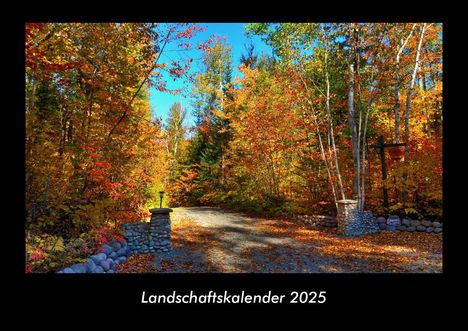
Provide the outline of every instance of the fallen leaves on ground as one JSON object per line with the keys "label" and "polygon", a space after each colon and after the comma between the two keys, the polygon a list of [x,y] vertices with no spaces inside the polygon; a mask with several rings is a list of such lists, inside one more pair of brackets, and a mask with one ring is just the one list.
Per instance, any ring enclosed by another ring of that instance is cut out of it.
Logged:
{"label": "fallen leaves on ground", "polygon": [[[190,218],[186,217],[174,217],[171,223],[171,243],[173,248],[184,248],[187,252],[201,250],[206,250],[210,247],[215,247],[219,244],[215,237],[214,231],[201,226],[197,222]],[[118,273],[143,273],[170,272],[176,270],[183,270],[188,273],[193,272],[197,272],[194,268],[193,261],[172,261],[166,259],[162,260],[158,269],[154,266],[155,257],[158,253],[146,254],[131,255],[127,261],[119,265],[116,271]],[[205,272],[211,272],[218,271],[218,269],[210,258],[206,258]]]}
{"label": "fallen leaves on ground", "polygon": [[[442,272],[442,234],[395,232],[385,231],[352,238],[337,235],[336,229],[315,229],[287,220],[256,219],[253,230],[269,236],[281,238],[288,237],[294,239],[294,246],[279,246],[272,245],[265,248],[250,248],[242,251],[239,257],[246,258],[250,263],[241,272],[262,272],[264,265],[254,261],[255,255],[263,255],[267,261],[280,265],[286,263],[300,263],[300,256],[313,260],[320,259],[333,259],[333,263],[323,265],[324,272]],[[218,252],[218,254],[206,256],[204,272],[227,272],[223,265],[225,250],[220,242],[219,235],[214,230],[201,226],[191,218],[180,218],[172,221],[172,247],[181,248],[189,252]],[[156,270],[154,266],[154,256],[150,254],[133,255],[118,267],[116,272],[123,273],[169,272],[173,270],[182,270],[186,272],[201,272],[195,270],[192,261],[180,261],[162,260],[160,269]],[[291,256],[278,251],[279,247],[290,249]]]}
{"label": "fallen leaves on ground", "polygon": [[336,259],[343,267],[360,272],[418,272],[422,271],[433,272],[442,272],[442,234],[398,232],[385,231],[356,237],[344,237],[336,234],[336,229],[314,229],[286,220],[281,221],[260,219],[256,224],[258,230],[271,235],[289,237],[313,247],[312,254]]}
{"label": "fallen leaves on ground", "polygon": [[173,219],[172,223],[171,234],[171,239],[172,247],[178,248],[181,247],[188,247],[192,249],[200,248],[201,247],[212,246],[217,244],[216,237],[215,239],[216,233],[212,230],[207,228],[199,225],[197,222],[190,218],[186,217],[182,217]]}
{"label": "fallen leaves on ground", "polygon": [[121,263],[117,268],[115,272],[118,273],[141,273],[156,272],[153,265],[154,261],[154,256],[151,254],[139,254],[137,255],[131,255],[126,261]]}

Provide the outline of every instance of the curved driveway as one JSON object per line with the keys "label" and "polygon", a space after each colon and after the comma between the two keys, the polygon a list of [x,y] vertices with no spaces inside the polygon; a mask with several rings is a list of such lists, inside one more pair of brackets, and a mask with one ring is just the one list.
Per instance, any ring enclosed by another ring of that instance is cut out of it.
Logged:
{"label": "curved driveway", "polygon": [[[278,273],[365,272],[373,272],[369,265],[373,258],[382,259],[382,257],[370,253],[368,258],[354,258],[355,254],[349,254],[353,266],[338,259],[332,254],[323,253],[323,247],[333,248],[334,240],[348,240],[339,237],[331,230],[307,230],[320,239],[310,240],[297,240],[294,236],[294,232],[282,231],[286,227],[291,226],[291,222],[287,222],[280,220],[265,220],[249,217],[241,214],[210,207],[180,207],[175,209],[171,216],[173,227],[177,228],[177,223],[185,219],[191,219],[191,226],[186,226],[178,229],[174,236],[173,243],[174,249],[170,252],[156,258],[156,266],[163,272],[243,272]],[[401,272],[441,272],[442,254],[429,254],[425,257],[418,256],[418,260]],[[379,270],[385,272],[394,270],[394,266],[389,265],[387,270]],[[393,254],[412,254],[397,252]],[[267,221],[268,227],[262,226]],[[425,263],[419,262],[422,257]]]}

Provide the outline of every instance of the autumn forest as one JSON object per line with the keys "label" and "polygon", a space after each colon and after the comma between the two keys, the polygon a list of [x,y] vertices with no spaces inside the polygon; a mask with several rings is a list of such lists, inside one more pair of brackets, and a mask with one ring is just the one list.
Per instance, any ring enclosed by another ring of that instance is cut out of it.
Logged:
{"label": "autumn forest", "polygon": [[[402,219],[442,221],[442,23],[243,23],[244,35],[257,42],[245,43],[241,57],[234,56],[229,38],[215,34],[204,40],[197,37],[204,32],[204,24],[108,23],[28,23],[25,27],[25,80],[26,234],[26,272],[50,272],[76,262],[93,253],[99,244],[123,238],[119,225],[149,218],[148,209],[160,206],[160,191],[165,191],[162,207],[208,206],[265,217],[286,218],[303,214],[337,216],[337,200],[357,199],[359,211],[368,210],[379,216],[397,215]],[[149,101],[154,93],[185,97],[186,102],[173,102],[163,119]],[[271,53],[259,51],[258,41]],[[382,144],[394,145],[382,149]]]}

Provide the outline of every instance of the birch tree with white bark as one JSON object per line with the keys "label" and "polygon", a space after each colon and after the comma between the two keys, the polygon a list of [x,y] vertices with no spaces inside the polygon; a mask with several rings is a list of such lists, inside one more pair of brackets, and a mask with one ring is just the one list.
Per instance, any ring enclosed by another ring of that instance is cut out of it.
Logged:
{"label": "birch tree with white bark", "polygon": [[413,24],[411,29],[405,39],[404,36],[405,26],[403,26],[403,31],[400,40],[399,46],[397,50],[395,61],[395,75],[394,98],[394,110],[395,132],[395,139],[396,143],[400,143],[400,124],[399,117],[400,119],[399,100],[400,76],[400,64],[401,56],[407,45],[415,29],[416,25],[417,24]]}
{"label": "birch tree with white bark", "polygon": [[409,123],[411,115],[411,99],[415,84],[419,67],[421,51],[424,39],[424,36],[427,30],[432,24],[423,23],[420,27],[420,32],[418,44],[416,52],[412,74],[410,84],[406,96],[405,126],[404,138],[405,144],[406,142],[405,149],[405,161],[406,163],[408,158],[409,152],[409,144],[408,146],[410,132]]}

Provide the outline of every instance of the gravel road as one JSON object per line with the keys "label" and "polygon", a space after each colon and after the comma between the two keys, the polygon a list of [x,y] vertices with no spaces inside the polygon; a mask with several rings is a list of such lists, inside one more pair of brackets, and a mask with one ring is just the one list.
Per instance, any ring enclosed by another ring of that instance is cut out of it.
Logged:
{"label": "gravel road", "polygon": [[[160,272],[220,272],[243,273],[295,273],[368,272],[368,260],[362,259],[355,261],[352,268],[330,256],[317,253],[325,243],[317,240],[309,242],[294,239],[287,234],[281,235],[258,226],[259,220],[241,214],[210,207],[183,207],[175,208],[171,216],[173,227],[177,226],[177,222],[188,218],[192,220],[195,225],[186,227],[178,232],[177,240],[173,244],[174,249],[170,252],[158,256],[155,263]],[[420,266],[420,261],[413,266],[409,266],[407,272],[441,272],[441,253],[440,257],[428,256],[423,261],[424,266]],[[282,228],[281,220],[269,220],[270,224],[277,222],[278,229]]]}

